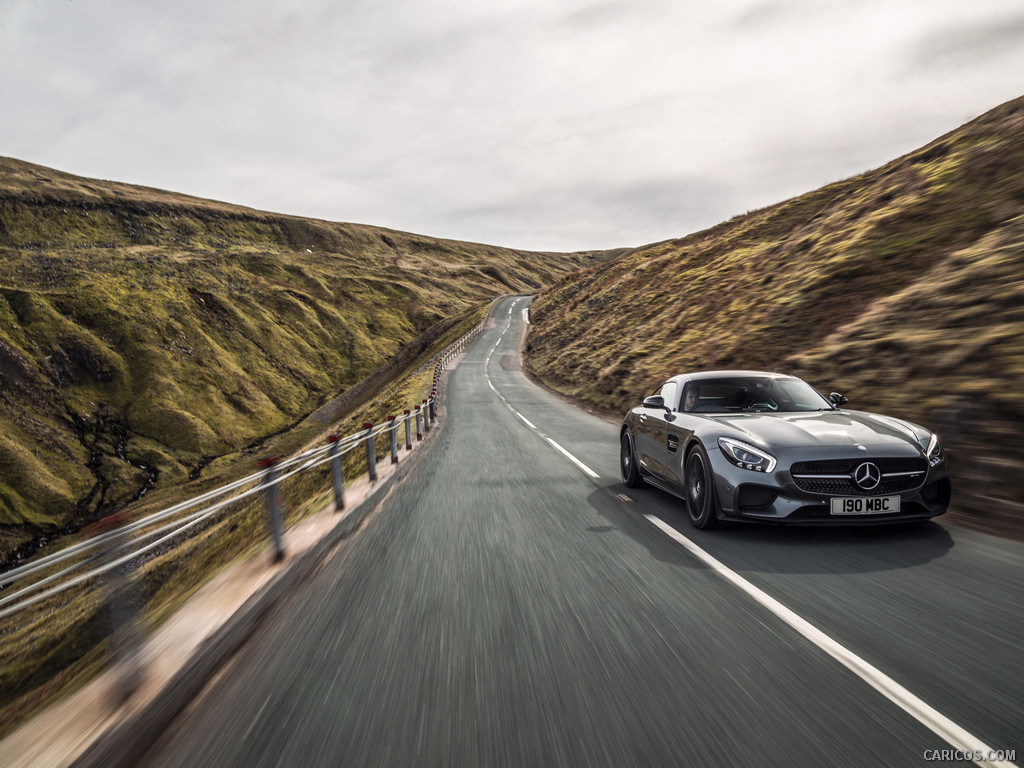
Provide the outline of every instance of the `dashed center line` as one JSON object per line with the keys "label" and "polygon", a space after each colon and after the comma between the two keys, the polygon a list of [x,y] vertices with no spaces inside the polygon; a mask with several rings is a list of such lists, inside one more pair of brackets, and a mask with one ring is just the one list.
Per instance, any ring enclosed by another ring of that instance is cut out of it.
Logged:
{"label": "dashed center line", "polygon": [[544,436],[547,441],[558,451],[566,457],[586,474],[593,478],[598,479],[599,475],[591,469],[569,452],[549,437]]}
{"label": "dashed center line", "polygon": [[600,479],[599,475],[571,453],[545,434],[534,424],[523,415],[497,390],[490,378],[487,368],[497,347],[511,326],[515,303],[510,308],[508,320],[504,328],[485,358],[484,373],[488,385],[511,412],[551,445],[556,450],[567,458],[578,468],[593,479]]}
{"label": "dashed center line", "polygon": [[514,413],[528,426],[532,429],[537,429],[537,427],[525,417],[521,414],[513,410]]}
{"label": "dashed center line", "polygon": [[[653,515],[646,514],[647,519],[717,573],[766,608],[796,631],[862,679],[868,684],[947,742],[968,755],[985,755],[996,754],[985,743],[940,713],[910,691],[828,635],[726,566],[674,528]],[[484,371],[488,385],[509,410],[559,452],[590,477],[599,479],[599,475],[551,438],[546,435],[516,409],[494,386],[487,371],[493,353],[511,325],[513,306],[510,310],[508,323],[486,357]],[[633,498],[621,493],[615,495],[621,502],[634,502]],[[1014,765],[1009,760],[1000,764]]]}

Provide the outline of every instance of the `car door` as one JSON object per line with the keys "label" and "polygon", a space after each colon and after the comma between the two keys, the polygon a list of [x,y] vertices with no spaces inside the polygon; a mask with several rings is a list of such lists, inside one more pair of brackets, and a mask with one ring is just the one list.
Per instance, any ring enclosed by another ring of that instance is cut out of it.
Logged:
{"label": "car door", "polygon": [[666,462],[668,454],[667,449],[670,420],[674,417],[678,387],[677,382],[670,381],[665,384],[658,393],[663,399],[666,407],[640,407],[637,422],[637,454],[641,465],[645,471],[664,480],[669,480],[669,472]]}

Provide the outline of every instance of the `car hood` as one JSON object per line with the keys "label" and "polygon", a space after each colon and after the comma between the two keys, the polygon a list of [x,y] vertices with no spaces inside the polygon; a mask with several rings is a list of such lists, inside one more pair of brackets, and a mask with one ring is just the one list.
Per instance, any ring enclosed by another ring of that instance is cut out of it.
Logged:
{"label": "car hood", "polygon": [[870,449],[897,446],[921,448],[924,430],[904,421],[866,412],[840,410],[802,413],[725,414],[707,417],[739,433],[749,441],[766,447],[791,448],[825,446],[862,445]]}

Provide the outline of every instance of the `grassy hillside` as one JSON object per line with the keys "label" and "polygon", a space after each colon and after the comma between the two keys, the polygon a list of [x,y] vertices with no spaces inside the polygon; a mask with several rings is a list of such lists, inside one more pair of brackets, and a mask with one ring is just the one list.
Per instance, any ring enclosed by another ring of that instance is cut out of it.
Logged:
{"label": "grassy hillside", "polygon": [[551,387],[609,412],[623,413],[671,375],[691,369],[738,367],[795,372],[825,391],[844,391],[855,408],[887,411],[939,429],[951,456],[955,493],[953,514],[975,526],[1024,533],[1024,311],[1024,98],[1007,103],[913,153],[877,169],[681,239],[646,246],[558,281],[533,302],[528,368]]}
{"label": "grassy hillside", "polygon": [[87,179],[0,157],[0,563],[54,531],[73,528],[144,493],[197,477],[209,463],[286,429],[327,404],[405,349],[405,359],[448,331],[456,319],[494,295],[532,290],[592,261],[593,255],[552,255],[440,240],[382,229],[290,217],[134,186]]}

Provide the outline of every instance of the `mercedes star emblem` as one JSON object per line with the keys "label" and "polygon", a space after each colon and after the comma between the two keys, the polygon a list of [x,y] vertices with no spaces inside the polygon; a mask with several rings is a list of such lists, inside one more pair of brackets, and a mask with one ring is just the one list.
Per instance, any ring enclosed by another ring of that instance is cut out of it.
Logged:
{"label": "mercedes star emblem", "polygon": [[853,476],[856,483],[861,489],[868,491],[875,489],[881,483],[881,473],[877,465],[871,462],[864,462],[857,467]]}

